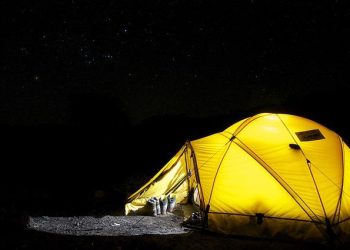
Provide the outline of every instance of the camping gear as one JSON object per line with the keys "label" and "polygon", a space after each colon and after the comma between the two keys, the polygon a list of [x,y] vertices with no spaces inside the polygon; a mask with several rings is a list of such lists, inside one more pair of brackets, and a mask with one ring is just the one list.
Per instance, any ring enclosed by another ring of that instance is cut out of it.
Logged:
{"label": "camping gear", "polygon": [[160,203],[158,198],[155,198],[156,202],[156,207],[157,215],[160,215],[161,213]]}
{"label": "camping gear", "polygon": [[152,214],[153,216],[157,216],[157,210],[156,203],[156,199],[157,198],[153,197],[148,200],[148,204],[149,204],[152,210]]}
{"label": "camping gear", "polygon": [[167,213],[168,203],[168,201],[167,196],[163,195],[162,195],[159,200],[160,202],[161,210],[161,214],[164,215]]}
{"label": "camping gear", "polygon": [[170,193],[167,197],[168,201],[168,209],[167,211],[172,213],[174,210],[176,202],[176,196],[174,195],[170,195]]}
{"label": "camping gear", "polygon": [[[185,142],[183,146],[156,175],[130,197],[125,207],[126,214],[137,211],[145,205],[144,201],[150,197],[170,194],[174,195],[178,204],[191,204],[200,210],[203,229],[230,234],[269,237],[274,236],[304,239],[317,239],[336,236],[341,237],[350,234],[350,150],[340,135],[320,124],[307,118],[288,114],[261,113],[239,121],[222,131],[199,139]],[[198,197],[191,197],[195,192]]]}

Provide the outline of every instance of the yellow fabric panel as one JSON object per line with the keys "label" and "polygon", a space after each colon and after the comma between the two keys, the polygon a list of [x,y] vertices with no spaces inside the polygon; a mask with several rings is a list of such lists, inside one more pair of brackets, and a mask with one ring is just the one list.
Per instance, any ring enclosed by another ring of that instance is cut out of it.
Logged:
{"label": "yellow fabric panel", "polygon": [[133,202],[127,203],[125,205],[125,213],[127,216],[130,212],[131,211],[135,211],[144,206],[145,204],[146,206],[146,201],[144,198],[143,200],[139,199],[137,202]]}
{"label": "yellow fabric panel", "polygon": [[197,164],[202,191],[205,205],[208,203],[209,196],[215,175],[217,169],[220,163],[229,144],[229,140],[225,137],[219,134],[215,134],[210,136],[197,140],[191,142],[196,155]]}
{"label": "yellow fabric panel", "polygon": [[[326,175],[323,171],[320,171],[320,167],[318,165],[317,167],[312,164],[311,167],[319,192],[325,211],[327,217],[331,220],[336,216],[337,209],[337,205],[340,198],[342,186],[331,179],[331,177]],[[339,166],[338,169],[341,170],[342,166]],[[331,165],[330,165],[330,167],[335,167]]]}
{"label": "yellow fabric panel", "polygon": [[242,124],[240,124],[240,126],[234,131],[234,135],[237,136],[241,131],[243,129],[251,123],[255,121],[257,119],[264,116],[270,115],[270,113],[261,113],[256,115],[255,115],[244,120]]}
{"label": "yellow fabric panel", "polygon": [[210,212],[233,213],[251,215],[258,213],[262,213],[267,216],[282,218],[290,218],[304,220],[311,220],[307,215],[290,195],[271,174],[266,171],[260,164],[238,146],[234,143],[232,143],[222,163],[217,175],[210,204]]}
{"label": "yellow fabric panel", "polygon": [[184,155],[184,160],[186,161],[186,165],[187,167],[186,171],[191,173],[191,177],[189,178],[188,179],[188,189],[191,190],[196,184],[196,178],[194,166],[194,161],[192,153],[191,145],[190,147],[187,141],[186,146],[187,146],[185,150],[186,150],[186,153]]}
{"label": "yellow fabric panel", "polygon": [[197,146],[208,147],[209,147],[212,149],[217,149],[223,146],[228,140],[228,138],[224,136],[219,133],[217,133],[201,138],[191,141],[191,145],[192,145],[195,152],[197,152]]}
{"label": "yellow fabric panel", "polygon": [[[142,198],[138,198],[129,203],[128,202],[125,206],[125,214],[127,215],[133,212],[141,213],[142,215],[142,208],[146,207],[147,202],[150,197],[144,197]],[[170,194],[175,195],[176,199],[176,203],[186,203],[188,198],[188,181],[186,180],[183,184],[180,185],[180,187]],[[154,195],[158,198],[162,195]]]}
{"label": "yellow fabric panel", "polygon": [[[163,195],[169,191],[174,187],[187,175],[186,164],[186,159],[190,157],[188,155],[185,157],[186,152],[182,154],[185,148],[184,146],[150,181],[130,197],[132,197],[132,199],[129,198],[130,202],[125,205],[125,213],[127,214],[132,211],[134,212],[139,209],[146,205],[148,198],[155,197],[159,198],[162,194]],[[188,188],[189,184],[187,180],[171,193],[176,194],[176,201],[180,202],[187,198],[188,192]],[[196,177],[193,174],[192,178]]]}
{"label": "yellow fabric panel", "polygon": [[341,202],[340,219],[340,221],[350,218],[350,150],[348,146],[344,143],[343,144],[344,164],[344,177],[343,190]]}
{"label": "yellow fabric panel", "polygon": [[139,198],[146,197],[148,197],[159,196],[163,194],[167,191],[177,183],[184,177],[186,176],[186,170],[184,166],[184,165],[183,157],[170,171],[159,180],[158,180],[149,186],[149,188],[142,193]]}
{"label": "yellow fabric panel", "polygon": [[186,147],[187,146],[183,146],[175,155],[175,156],[171,158],[163,168],[153,177],[145,184],[138,190],[136,192],[129,196],[128,200],[130,201],[138,197],[139,194],[153,182],[162,174],[170,169],[176,162],[184,151]]}
{"label": "yellow fabric panel", "polygon": [[300,150],[295,150],[290,148],[288,144],[295,143],[289,132],[276,114],[262,116],[249,123],[237,136],[238,140],[242,142],[275,172],[294,191],[306,205],[304,208],[308,207],[320,218],[324,217],[324,213],[317,192],[314,182],[310,173],[308,165],[304,156]]}
{"label": "yellow fabric panel", "polygon": [[[308,119],[291,115],[281,114],[279,116],[288,128],[295,140],[300,146],[305,156],[311,163],[311,168],[328,218],[332,218],[335,212],[338,200],[340,196],[342,184],[343,169],[342,164],[343,164],[342,143],[340,138],[336,133],[317,123]],[[300,141],[295,133],[303,131],[311,130],[318,129],[326,139],[307,141]]]}
{"label": "yellow fabric panel", "polygon": [[217,214],[208,214],[208,224],[209,230],[226,234],[232,234],[259,237],[268,237],[266,238],[274,237],[283,239],[290,238],[301,240],[316,240],[314,241],[324,240],[324,236],[317,227],[315,223],[310,222],[287,220],[280,219],[264,218],[262,224],[257,224],[255,217],[231,215]]}

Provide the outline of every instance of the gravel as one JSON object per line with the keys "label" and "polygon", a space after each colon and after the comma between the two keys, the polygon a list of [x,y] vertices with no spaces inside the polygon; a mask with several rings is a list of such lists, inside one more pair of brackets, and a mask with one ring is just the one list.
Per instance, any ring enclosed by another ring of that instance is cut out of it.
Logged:
{"label": "gravel", "polygon": [[36,217],[30,217],[27,226],[28,229],[44,232],[57,234],[81,236],[122,236],[145,235],[159,235],[182,234],[189,232],[189,230],[181,226],[183,219],[181,216],[172,215],[168,214],[169,215],[153,216],[112,216],[108,215],[103,217],[81,216],[75,217],[50,217],[46,216]]}

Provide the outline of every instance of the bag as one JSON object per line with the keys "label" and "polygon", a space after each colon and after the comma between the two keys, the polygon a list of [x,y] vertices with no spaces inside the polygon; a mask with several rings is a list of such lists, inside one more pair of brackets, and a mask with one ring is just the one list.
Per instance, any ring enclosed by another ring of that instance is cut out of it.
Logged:
{"label": "bag", "polygon": [[167,211],[172,213],[174,210],[176,202],[176,197],[173,193],[172,195],[169,194],[167,198],[168,200],[168,204]]}
{"label": "bag", "polygon": [[167,212],[168,204],[168,200],[167,196],[163,195],[162,195],[159,200],[161,208],[161,214],[165,215]]}

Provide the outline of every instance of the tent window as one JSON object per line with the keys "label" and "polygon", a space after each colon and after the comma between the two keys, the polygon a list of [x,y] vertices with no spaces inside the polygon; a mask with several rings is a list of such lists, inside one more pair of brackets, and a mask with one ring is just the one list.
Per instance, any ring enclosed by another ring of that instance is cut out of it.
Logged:
{"label": "tent window", "polygon": [[302,141],[311,141],[325,139],[325,138],[322,133],[321,133],[319,129],[312,129],[314,130],[310,130],[298,132],[295,133],[301,142]]}

